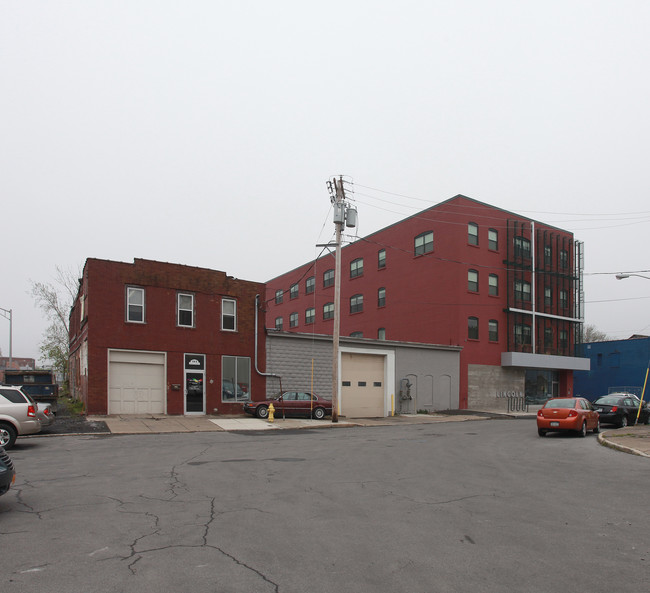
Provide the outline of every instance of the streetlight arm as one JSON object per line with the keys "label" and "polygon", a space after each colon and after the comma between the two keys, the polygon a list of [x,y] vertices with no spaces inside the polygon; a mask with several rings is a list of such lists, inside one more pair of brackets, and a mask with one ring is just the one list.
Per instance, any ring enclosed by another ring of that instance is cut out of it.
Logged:
{"label": "streetlight arm", "polygon": [[646,276],[641,274],[631,273],[618,273],[620,274],[616,274],[616,279],[620,280],[628,278],[632,276],[634,276],[644,278],[650,280],[650,276]]}

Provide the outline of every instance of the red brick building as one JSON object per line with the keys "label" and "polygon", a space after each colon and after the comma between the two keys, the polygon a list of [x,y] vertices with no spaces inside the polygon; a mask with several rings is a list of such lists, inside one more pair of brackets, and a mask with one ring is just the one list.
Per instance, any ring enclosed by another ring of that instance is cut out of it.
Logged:
{"label": "red brick building", "polygon": [[[582,246],[571,233],[459,195],[352,243],[342,248],[341,295],[341,335],[400,341],[462,346],[459,407],[493,407],[494,399],[524,393],[530,403],[559,393],[571,395],[573,370],[588,368],[588,361],[574,357],[582,320]],[[335,258],[330,253],[267,282],[267,316],[270,327],[291,332],[333,334]]]}
{"label": "red brick building", "polygon": [[95,259],[87,259],[77,297],[70,316],[70,378],[72,394],[85,402],[87,412],[93,414],[159,413],[188,414],[240,413],[243,402],[251,398],[263,398],[265,391],[265,377],[256,371],[256,354],[262,362],[265,358],[264,315],[256,306],[256,296],[264,294],[264,284],[236,279],[220,271],[140,259],[125,263]]}

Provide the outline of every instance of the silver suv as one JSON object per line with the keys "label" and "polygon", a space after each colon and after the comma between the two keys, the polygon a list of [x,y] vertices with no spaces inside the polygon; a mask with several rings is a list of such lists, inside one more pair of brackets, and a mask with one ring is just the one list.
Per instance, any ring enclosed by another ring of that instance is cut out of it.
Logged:
{"label": "silver suv", "polygon": [[38,404],[29,396],[16,387],[0,386],[0,446],[9,449],[14,445],[17,436],[38,433],[41,429],[41,423],[37,416]]}

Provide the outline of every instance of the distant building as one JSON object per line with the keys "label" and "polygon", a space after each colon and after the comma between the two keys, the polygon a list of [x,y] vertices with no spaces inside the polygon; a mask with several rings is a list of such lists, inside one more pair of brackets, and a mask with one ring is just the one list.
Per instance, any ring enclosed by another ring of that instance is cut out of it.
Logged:
{"label": "distant building", "polygon": [[[590,371],[575,372],[574,383],[575,393],[591,400],[611,392],[623,391],[633,393],[640,397],[642,392],[648,367],[650,363],[650,337],[635,335],[628,339],[587,343],[582,345],[579,354],[590,359],[591,363]],[[648,384],[644,399],[649,402]]]}
{"label": "distant building", "polygon": [[[459,408],[497,408],[510,394],[525,394],[529,402],[544,401],[548,396],[573,394],[573,371],[588,369],[589,360],[576,358],[576,340],[582,324],[582,245],[568,232],[460,195],[346,245],[342,250],[341,293],[341,336],[460,347]],[[267,317],[270,328],[278,331],[333,335],[335,259],[330,253],[270,280],[266,285]]]}
{"label": "distant building", "polygon": [[70,387],[72,395],[85,403],[89,414],[210,414],[217,410],[221,413],[240,413],[244,402],[251,398],[264,399],[266,378],[256,371],[256,356],[265,359],[264,315],[256,306],[257,295],[263,298],[264,284],[236,279],[220,271],[141,259],[126,263],[89,258],[85,264],[79,290],[70,317]]}
{"label": "distant building", "polygon": [[4,381],[4,370],[32,370],[36,369],[35,359],[31,358],[22,358],[12,357],[10,366],[9,357],[0,357],[0,382]]}

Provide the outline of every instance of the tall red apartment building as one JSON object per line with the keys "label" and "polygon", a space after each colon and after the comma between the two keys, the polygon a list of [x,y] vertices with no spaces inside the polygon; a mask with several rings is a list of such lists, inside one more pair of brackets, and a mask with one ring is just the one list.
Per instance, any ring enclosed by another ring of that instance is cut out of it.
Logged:
{"label": "tall red apartment building", "polygon": [[[495,398],[523,392],[530,403],[552,395],[572,393],[573,371],[588,368],[588,361],[574,357],[582,320],[582,246],[571,233],[460,195],[448,200],[345,246],[342,250],[340,335],[347,336],[461,346],[459,407],[489,407]],[[291,332],[333,334],[335,258],[330,253],[267,282],[266,313],[270,328]]]}
{"label": "tall red apartment building", "polygon": [[220,271],[140,259],[127,263],[88,258],[84,268],[77,297],[70,315],[70,382],[73,396],[85,402],[89,414],[116,414],[149,413],[186,414],[241,413],[242,401],[265,396],[265,377],[256,371],[257,358],[265,360],[264,318],[257,305],[258,297],[264,298],[264,284],[236,279]]}

